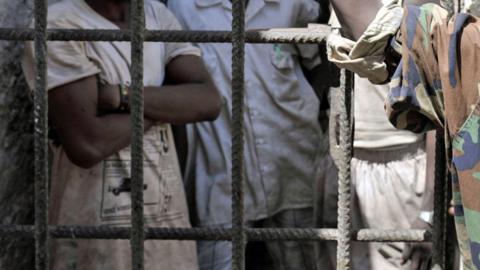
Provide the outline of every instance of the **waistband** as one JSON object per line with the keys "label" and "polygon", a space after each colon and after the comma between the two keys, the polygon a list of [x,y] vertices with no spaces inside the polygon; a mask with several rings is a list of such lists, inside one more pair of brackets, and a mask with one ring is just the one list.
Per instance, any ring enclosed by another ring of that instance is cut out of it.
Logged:
{"label": "waistband", "polygon": [[354,148],[353,156],[355,159],[368,161],[378,163],[386,163],[394,161],[399,161],[404,160],[411,159],[421,154],[425,153],[425,139],[420,141],[406,145],[402,147],[390,149],[372,149],[358,148]]}

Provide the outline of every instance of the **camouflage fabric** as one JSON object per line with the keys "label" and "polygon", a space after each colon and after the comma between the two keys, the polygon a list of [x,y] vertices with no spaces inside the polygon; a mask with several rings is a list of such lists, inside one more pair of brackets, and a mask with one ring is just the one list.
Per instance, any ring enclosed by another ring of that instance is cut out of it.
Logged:
{"label": "camouflage fabric", "polygon": [[467,14],[460,14],[450,20],[447,19],[447,12],[437,5],[429,4],[420,7],[406,7],[404,18],[397,39],[402,45],[402,60],[392,79],[391,91],[386,106],[390,121],[398,128],[421,132],[434,128],[444,128],[446,132],[447,152],[449,156],[449,168],[451,172],[454,197],[456,221],[459,241],[466,269],[480,269],[480,103],[479,99],[480,85],[480,23],[477,18]]}

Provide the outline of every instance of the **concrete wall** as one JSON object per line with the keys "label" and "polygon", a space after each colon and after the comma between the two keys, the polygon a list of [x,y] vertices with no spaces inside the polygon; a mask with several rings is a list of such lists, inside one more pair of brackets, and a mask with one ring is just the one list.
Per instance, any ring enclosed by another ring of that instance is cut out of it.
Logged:
{"label": "concrete wall", "polygon": [[[2,224],[33,224],[33,157],[32,118],[32,106],[19,64],[19,58],[21,54],[21,47],[19,43],[11,42],[0,42],[0,179],[1,183],[0,194],[0,219]],[[1,239],[0,246],[0,269],[33,269],[34,248],[33,250],[33,240],[22,238]],[[26,0],[0,0],[0,27],[22,27],[27,25],[30,19],[31,3]]]}
{"label": "concrete wall", "polygon": [[[33,113],[32,98],[26,84],[21,70],[20,61],[23,48],[21,42],[8,42],[0,41],[0,179],[1,183],[0,194],[0,219],[2,224],[33,224],[33,207],[34,203],[33,186]],[[0,238],[0,270],[11,270],[34,269],[34,243],[32,239],[24,238]],[[34,0],[0,0],[0,27],[27,27],[33,17],[31,13]],[[59,0],[49,0],[50,4]]]}

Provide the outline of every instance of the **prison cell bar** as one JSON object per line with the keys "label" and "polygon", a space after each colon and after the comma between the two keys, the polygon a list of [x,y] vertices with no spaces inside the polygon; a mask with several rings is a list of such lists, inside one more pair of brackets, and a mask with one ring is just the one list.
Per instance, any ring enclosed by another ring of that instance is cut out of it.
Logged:
{"label": "prison cell bar", "polygon": [[[324,240],[338,240],[342,253],[338,257],[340,269],[349,269],[349,244],[351,240],[366,241],[421,241],[430,240],[429,233],[421,230],[361,230],[353,233],[348,220],[349,194],[345,192],[349,178],[349,152],[343,156],[343,164],[340,169],[345,173],[340,180],[343,187],[339,188],[341,197],[339,212],[339,230],[316,229],[244,229],[243,224],[243,213],[236,217],[234,228],[242,232],[239,237],[236,230],[230,232],[212,229],[205,230],[197,229],[141,228],[134,217],[131,224],[142,232],[135,236],[129,228],[73,227],[52,227],[48,228],[48,203],[47,122],[46,70],[46,40],[79,40],[96,41],[115,40],[132,41],[132,56],[135,56],[133,43],[143,43],[134,40],[137,32],[109,30],[46,30],[46,21],[47,9],[45,0],[35,0],[35,30],[0,28],[0,40],[35,40],[35,50],[37,71],[34,109],[35,119],[35,226],[31,226],[9,225],[0,226],[0,234],[31,234],[35,235],[36,251],[36,269],[48,269],[48,236],[56,238],[101,238],[106,235],[105,239],[125,239],[132,235],[132,243],[143,243],[145,232],[147,239],[196,239],[204,237],[208,239],[217,239],[214,234],[223,232],[225,239],[230,239],[234,241],[235,264],[236,269],[243,269],[244,251],[246,240],[305,240],[309,239]],[[241,35],[236,32],[200,31],[146,31],[140,34],[140,41],[144,36],[146,41],[181,42],[211,42],[236,43],[236,37],[243,43],[318,43],[324,41],[327,32],[318,31],[310,32],[303,29],[304,33],[295,33],[283,30],[251,31]],[[243,183],[241,172],[238,167],[234,170],[241,173],[235,182],[231,184],[240,197]],[[444,224],[436,223],[434,232],[436,241],[442,241]],[[347,122],[343,122],[342,142],[348,142],[349,133]],[[241,13],[235,12],[237,20],[244,15],[244,6],[243,0],[237,0],[236,5],[243,5]],[[443,159],[437,159],[437,170],[444,165]],[[242,83],[233,90],[243,89],[243,82],[235,81],[231,84]],[[143,107],[136,101],[132,101],[132,107]],[[242,202],[233,198],[233,203],[242,207]],[[436,213],[443,213],[436,203],[435,207]],[[436,202],[445,201],[445,197],[440,200],[436,191]],[[132,108],[132,114],[141,115],[141,111],[136,111]],[[243,51],[240,59],[234,57],[238,63],[243,60]],[[444,257],[444,252],[436,250],[440,257]],[[244,25],[238,25],[236,31],[243,29]],[[445,181],[436,181],[436,184],[444,185]],[[137,126],[143,119],[133,121]],[[240,103],[243,104],[243,91],[239,91],[242,96]],[[344,150],[348,150],[350,143],[346,143]],[[347,97],[346,102],[351,101],[351,97]],[[238,43],[236,47],[245,47]],[[341,105],[347,110],[346,104]],[[132,193],[134,202],[136,196]],[[243,72],[243,63],[240,68]],[[132,72],[139,69],[133,68]],[[242,134],[241,128],[238,134]],[[138,250],[134,246],[133,251]],[[348,114],[343,115],[348,118]]]}
{"label": "prison cell bar", "polygon": [[46,83],[46,45],[47,11],[47,4],[46,0],[35,0],[34,4],[35,20],[34,44],[36,64],[36,73],[34,99],[34,187],[35,203],[34,207],[35,245],[35,268],[39,270],[49,269],[49,250],[48,213],[48,176],[48,151],[47,147],[48,139],[48,121]]}
{"label": "prison cell bar", "polygon": [[[314,29],[304,28],[293,28],[245,31],[245,41],[248,43],[304,43],[317,44],[325,41],[326,36],[330,33],[330,27],[326,25],[316,25]],[[232,32],[228,31],[193,31],[171,30],[145,30],[145,41],[150,42],[182,42],[205,43],[232,43]],[[131,31],[121,30],[109,30],[105,29],[93,30],[51,29],[47,29],[47,40],[52,41],[131,41],[132,38]],[[0,28],[0,40],[9,40],[22,41],[33,40],[34,36],[34,30],[26,29],[4,28]]]}
{"label": "prison cell bar", "polygon": [[446,246],[447,246],[446,240],[447,204],[448,206],[447,185],[448,181],[446,177],[446,172],[445,137],[444,131],[440,129],[436,131],[435,160],[434,206],[433,227],[434,225],[433,236],[433,242],[434,248],[432,256],[432,263],[434,268],[441,269],[445,269]]}
{"label": "prison cell bar", "polygon": [[[261,241],[284,240],[297,241],[301,240],[320,241],[336,241],[340,232],[336,229],[321,229],[307,228],[303,229],[293,228],[245,228],[246,236],[249,241]],[[217,228],[170,228],[148,227],[144,229],[145,235],[145,239],[152,240],[200,240],[223,241],[231,241],[235,232],[233,229]],[[57,239],[129,239],[131,230],[131,227],[91,226],[49,226],[49,232],[51,237]],[[427,230],[414,230],[410,229],[396,230],[364,229],[352,231],[352,240],[363,242],[397,242],[401,241],[408,242],[423,242],[432,240],[432,232]],[[0,235],[31,237],[34,235],[35,227],[27,225],[0,225]]]}
{"label": "prison cell bar", "polygon": [[337,269],[349,270],[351,262],[351,237],[352,233],[351,214],[351,185],[350,181],[351,175],[351,168],[350,164],[352,157],[352,136],[351,123],[352,119],[351,114],[352,110],[352,85],[353,81],[352,74],[346,70],[342,70],[340,80],[341,84],[338,89],[339,93],[338,104],[333,104],[333,106],[339,109],[340,146],[340,151],[337,163],[339,167],[338,171],[338,229],[339,233],[337,241]]}
{"label": "prison cell bar", "polygon": [[234,270],[245,270],[245,248],[247,240],[245,232],[244,221],[244,163],[243,159],[244,151],[244,127],[243,120],[244,98],[244,74],[245,52],[245,4],[244,0],[232,0],[233,13],[232,22],[232,126],[232,196],[232,221],[234,233],[232,240],[232,266]]}
{"label": "prison cell bar", "polygon": [[132,0],[130,5],[131,13],[130,24],[131,38],[131,64],[130,71],[132,82],[131,87],[132,91],[131,106],[131,121],[132,127],[131,150],[131,171],[132,183],[131,198],[132,202],[131,215],[132,228],[131,235],[131,242],[132,270],[144,270],[144,224],[143,171],[143,134],[144,128],[143,79],[143,48],[145,24],[144,4],[144,0]]}
{"label": "prison cell bar", "polygon": [[[434,192],[434,205],[433,228],[433,242],[432,269],[453,269],[453,260],[454,254],[447,254],[447,247],[453,244],[446,242],[452,238],[446,236],[448,233],[447,228],[448,217],[447,219],[447,210],[449,206],[449,201],[450,197],[449,190],[451,191],[451,181],[449,181],[449,174],[446,165],[447,165],[446,140],[448,135],[448,131],[441,129],[437,129],[436,134],[435,157]],[[451,8],[454,10],[449,10],[450,16],[461,12],[461,0],[454,0]]]}

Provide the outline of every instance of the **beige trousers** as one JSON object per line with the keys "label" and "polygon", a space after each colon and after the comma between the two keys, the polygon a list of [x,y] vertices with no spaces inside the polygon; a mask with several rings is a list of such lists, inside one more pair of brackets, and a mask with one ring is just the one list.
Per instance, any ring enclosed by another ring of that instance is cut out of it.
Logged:
{"label": "beige trousers", "polygon": [[[379,229],[410,229],[412,223],[419,215],[425,189],[426,167],[426,155],[423,142],[412,144],[400,149],[375,151],[363,149],[355,149],[351,165],[352,187],[352,221],[354,229],[368,228]],[[354,242],[352,246],[352,262],[354,270],[387,270],[402,269],[409,265],[401,265],[401,259],[404,246],[402,243],[366,243]],[[317,189],[318,197],[316,201],[317,227],[333,228],[337,227],[337,206],[338,186],[336,174],[332,174],[330,170],[326,170],[326,174],[321,176]],[[325,269],[335,269],[335,256],[336,242],[324,243],[328,251],[329,262],[322,265],[328,265]],[[324,168],[334,167],[332,160],[325,160]],[[324,256],[325,252],[325,246],[318,252]]]}

